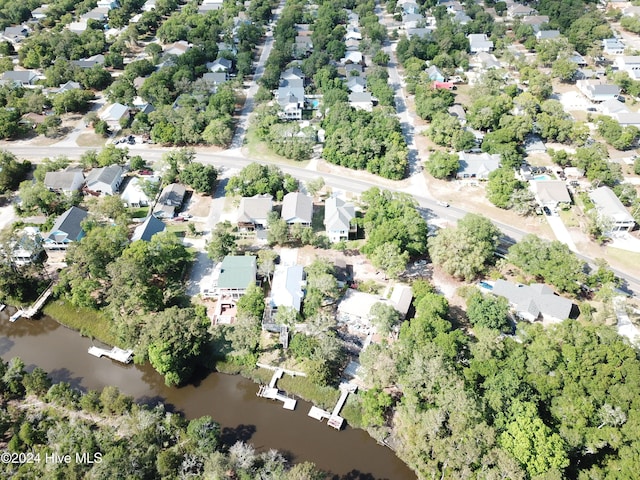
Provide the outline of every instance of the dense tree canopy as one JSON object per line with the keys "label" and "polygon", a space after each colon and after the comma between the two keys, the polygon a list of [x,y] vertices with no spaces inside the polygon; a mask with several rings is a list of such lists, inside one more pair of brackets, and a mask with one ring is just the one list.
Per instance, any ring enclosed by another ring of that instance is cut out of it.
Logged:
{"label": "dense tree canopy", "polygon": [[269,194],[281,199],[285,194],[296,190],[298,186],[297,181],[290,174],[283,174],[281,170],[277,167],[272,165],[261,165],[257,163],[253,163],[242,169],[236,176],[230,179],[225,189],[227,195],[238,195],[247,197],[262,194]]}
{"label": "dense tree canopy", "polygon": [[440,230],[437,235],[430,240],[429,247],[429,252],[433,262],[441,267],[450,275],[470,281],[483,271],[493,257],[500,235],[499,230],[487,219],[481,216],[473,214],[468,214],[458,222],[457,227]]}

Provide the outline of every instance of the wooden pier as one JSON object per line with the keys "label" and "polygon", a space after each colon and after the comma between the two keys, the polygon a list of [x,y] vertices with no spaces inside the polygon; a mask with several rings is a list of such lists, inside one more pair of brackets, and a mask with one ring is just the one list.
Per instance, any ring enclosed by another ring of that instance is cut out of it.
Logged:
{"label": "wooden pier", "polygon": [[[257,396],[283,402],[283,408],[289,410],[294,410],[298,400],[291,398],[280,392],[276,386],[277,380],[284,376],[285,370],[280,368],[276,368],[272,377],[268,385],[261,385],[257,394]],[[264,366],[263,368],[273,369],[273,367]]]}
{"label": "wooden pier", "polygon": [[53,292],[54,283],[52,281],[47,288],[29,308],[25,309],[20,308],[9,318],[10,322],[14,322],[22,317],[27,318],[31,318],[37,314],[42,307]]}
{"label": "wooden pier", "polygon": [[105,356],[119,362],[127,364],[131,362],[133,358],[133,350],[124,350],[117,347],[114,347],[110,350],[94,346],[92,346],[88,349],[88,353],[98,358]]}
{"label": "wooden pier", "polygon": [[349,394],[357,392],[357,386],[349,383],[342,383],[339,388],[341,392],[341,394],[332,412],[331,413],[318,407],[312,406],[308,414],[308,416],[320,421],[324,419],[329,419],[326,424],[340,431],[344,423],[344,417],[338,416],[345,403]]}

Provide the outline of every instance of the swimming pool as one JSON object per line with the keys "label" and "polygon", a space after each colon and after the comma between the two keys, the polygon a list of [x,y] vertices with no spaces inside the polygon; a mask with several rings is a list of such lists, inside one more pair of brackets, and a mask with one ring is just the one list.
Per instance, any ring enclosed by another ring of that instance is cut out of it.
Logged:
{"label": "swimming pool", "polygon": [[533,177],[533,180],[540,181],[545,181],[552,180],[552,179],[549,175],[543,174],[545,175],[538,175]]}

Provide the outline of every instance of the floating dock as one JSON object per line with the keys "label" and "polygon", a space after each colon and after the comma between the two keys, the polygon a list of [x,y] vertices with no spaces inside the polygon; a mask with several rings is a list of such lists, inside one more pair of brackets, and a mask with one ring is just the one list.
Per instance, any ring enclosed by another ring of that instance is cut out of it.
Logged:
{"label": "floating dock", "polygon": [[133,350],[124,350],[117,347],[114,347],[110,350],[94,346],[92,346],[88,349],[88,353],[98,358],[100,358],[104,356],[110,358],[119,362],[127,364],[131,362],[133,358]]}
{"label": "floating dock", "polygon": [[283,402],[283,408],[289,410],[294,410],[298,400],[291,398],[280,392],[276,386],[277,380],[281,378],[285,373],[284,369],[276,368],[268,385],[261,385],[257,394],[257,396]]}
{"label": "floating dock", "polygon": [[[10,318],[10,322],[14,322],[22,317],[27,318],[31,318],[36,315],[49,298],[53,291],[54,283],[52,282],[42,294],[38,298],[33,305],[26,309],[19,308]],[[3,308],[0,308],[0,312],[5,306],[3,303]]]}
{"label": "floating dock", "polygon": [[6,304],[0,304],[0,312],[2,311],[6,308]]}
{"label": "floating dock", "polygon": [[308,416],[320,421],[328,419],[326,424],[340,431],[344,423],[344,418],[338,415],[344,405],[349,394],[357,392],[357,385],[346,383],[342,383],[339,388],[341,392],[341,394],[332,412],[331,413],[316,406],[312,406],[308,414]]}
{"label": "floating dock", "polygon": [[24,315],[24,311],[22,309],[18,309],[9,319],[9,321],[13,323],[14,322]]}

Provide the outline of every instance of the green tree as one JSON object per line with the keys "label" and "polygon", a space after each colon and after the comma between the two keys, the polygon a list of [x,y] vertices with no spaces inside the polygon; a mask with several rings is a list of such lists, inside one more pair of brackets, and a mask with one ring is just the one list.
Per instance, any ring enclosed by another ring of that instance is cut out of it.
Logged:
{"label": "green tree", "polygon": [[235,254],[237,247],[236,238],[233,232],[233,227],[229,221],[225,221],[217,224],[211,235],[211,238],[207,244],[207,253],[210,259],[219,262],[223,260],[225,256],[231,255]]}
{"label": "green tree", "polygon": [[186,165],[179,174],[180,181],[190,186],[200,193],[211,194],[215,187],[218,173],[214,166],[208,165],[204,165],[200,163],[194,162]]}
{"label": "green tree", "polygon": [[486,187],[487,197],[493,204],[500,208],[507,208],[510,204],[511,199],[514,191],[524,188],[523,183],[516,179],[513,169],[504,167],[502,167],[492,171],[489,175],[488,182]]}
{"label": "green tree", "polygon": [[441,267],[450,275],[470,281],[485,269],[486,264],[493,258],[500,234],[499,230],[487,219],[481,216],[473,214],[468,214],[458,222],[458,227],[440,230],[436,236],[429,240],[429,252],[433,262]]}
{"label": "green tree", "polygon": [[401,319],[398,311],[391,305],[387,303],[377,302],[371,308],[369,314],[371,319],[371,323],[376,327],[377,331],[383,335],[387,335],[391,332],[393,327],[398,324]]}
{"label": "green tree", "polygon": [[25,160],[21,162],[18,161],[15,155],[5,150],[0,150],[0,194],[13,190],[17,190],[21,182],[24,180],[31,169],[31,163]]}
{"label": "green tree", "polygon": [[475,292],[467,299],[467,315],[472,325],[485,327],[507,333],[511,331],[511,326],[508,315],[509,311],[509,306],[507,300],[503,297],[498,297],[491,295],[484,295],[479,292]]}
{"label": "green tree", "polygon": [[459,168],[459,159],[457,154],[453,153],[448,153],[440,151],[434,151],[430,156],[428,162],[426,163],[426,167],[429,173],[436,178],[441,179],[449,178],[455,175]]}

